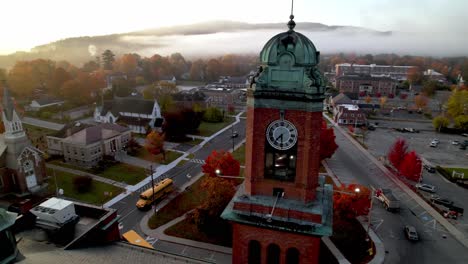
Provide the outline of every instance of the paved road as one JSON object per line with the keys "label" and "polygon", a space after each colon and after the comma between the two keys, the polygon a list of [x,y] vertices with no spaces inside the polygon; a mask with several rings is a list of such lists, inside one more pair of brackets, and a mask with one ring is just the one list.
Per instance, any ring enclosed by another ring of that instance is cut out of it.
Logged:
{"label": "paved road", "polygon": [[[332,171],[336,174],[341,181],[345,183],[358,183],[370,186],[386,188],[391,188],[396,196],[401,200],[401,209],[400,213],[391,213],[384,210],[378,200],[374,200],[374,208],[372,211],[373,227],[385,245],[385,249],[388,253],[384,263],[468,263],[468,255],[465,248],[441,226],[422,208],[410,197],[405,193],[379,169],[361,152],[338,131],[335,129],[336,140],[339,147],[337,151],[331,159],[327,162]],[[415,225],[422,239],[419,243],[411,243],[404,238],[403,228],[405,224]]]}
{"label": "paved road", "polygon": [[[136,202],[141,191],[148,188],[152,185],[149,183],[139,189],[113,205],[111,207],[118,210],[118,214],[122,217],[120,221],[122,225],[121,234],[129,230],[134,230],[141,235],[146,238],[146,237],[140,229],[139,224],[141,220],[147,212],[137,210],[135,206]],[[233,129],[239,133],[239,137],[231,139],[231,129],[225,131],[210,141],[201,148],[197,149],[193,152],[195,160],[204,160],[214,150],[228,150],[232,148],[232,143],[237,144],[245,137],[245,120],[241,119],[240,123],[234,125]],[[185,191],[180,188],[189,181],[186,174],[196,175],[202,172],[201,164],[197,162],[186,162],[181,166],[177,166],[160,176],[161,179],[168,177],[174,179],[174,185],[178,188],[177,192]],[[190,250],[188,247],[173,243],[149,238],[153,245],[158,250],[175,254],[186,254]],[[190,252],[191,256],[199,255],[205,260],[210,258],[210,253],[205,250],[201,250],[196,254]],[[222,261],[216,263],[230,263]]]}

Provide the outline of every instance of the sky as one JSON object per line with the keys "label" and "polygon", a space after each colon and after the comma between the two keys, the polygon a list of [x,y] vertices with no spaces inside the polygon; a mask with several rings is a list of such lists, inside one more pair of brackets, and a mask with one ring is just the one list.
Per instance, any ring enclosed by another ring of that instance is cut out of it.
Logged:
{"label": "sky", "polygon": [[[288,20],[291,8],[291,0],[119,0],[39,0],[6,0],[0,2],[0,24],[2,25],[0,33],[0,54],[7,54],[19,50],[26,51],[35,46],[70,37],[89,36],[128,32],[137,30],[215,20],[228,20],[255,23],[284,22]],[[463,0],[295,0],[294,5],[295,22],[317,22],[329,25],[342,25],[359,26],[384,31],[395,31],[453,35],[468,34],[468,16],[464,15],[468,7],[468,1]]]}

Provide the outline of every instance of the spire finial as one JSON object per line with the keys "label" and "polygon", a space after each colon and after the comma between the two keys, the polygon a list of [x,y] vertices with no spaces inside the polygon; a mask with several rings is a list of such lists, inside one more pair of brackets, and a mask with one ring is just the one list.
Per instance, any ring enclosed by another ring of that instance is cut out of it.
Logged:
{"label": "spire finial", "polygon": [[293,19],[294,19],[293,10],[294,4],[294,0],[290,0],[292,1],[291,6],[291,14],[289,18],[290,18],[290,20],[287,25],[288,25],[289,30],[292,31],[293,31],[296,24]]}

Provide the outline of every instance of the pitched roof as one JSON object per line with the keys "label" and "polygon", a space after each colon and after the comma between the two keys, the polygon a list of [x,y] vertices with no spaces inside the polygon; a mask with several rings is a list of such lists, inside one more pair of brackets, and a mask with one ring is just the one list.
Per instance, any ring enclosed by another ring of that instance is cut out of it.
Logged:
{"label": "pitched roof", "polygon": [[88,127],[92,126],[92,125],[84,123],[77,122],[73,122],[66,124],[63,128],[51,136],[61,138],[65,138],[82,130]]}
{"label": "pitched roof", "polygon": [[63,100],[55,99],[57,98],[46,97],[42,97],[34,100],[35,101],[40,105],[41,105],[41,106],[50,104],[63,102]]}
{"label": "pitched roof", "polygon": [[103,116],[107,114],[107,112],[111,112],[116,117],[120,115],[119,112],[127,112],[134,113],[151,115],[153,110],[154,104],[157,102],[150,100],[145,100],[140,98],[128,97],[123,98],[116,98],[113,100],[108,100],[104,101],[104,104],[101,110],[101,115]]}
{"label": "pitched roof", "polygon": [[336,96],[332,98],[332,100],[335,105],[342,104],[353,104],[352,100],[346,95],[343,93],[341,93]]}
{"label": "pitched roof", "polygon": [[116,136],[123,132],[131,130],[129,128],[125,127],[115,124],[108,123],[104,123],[95,126],[87,127],[67,137],[64,141],[70,143],[83,144],[87,145]]}

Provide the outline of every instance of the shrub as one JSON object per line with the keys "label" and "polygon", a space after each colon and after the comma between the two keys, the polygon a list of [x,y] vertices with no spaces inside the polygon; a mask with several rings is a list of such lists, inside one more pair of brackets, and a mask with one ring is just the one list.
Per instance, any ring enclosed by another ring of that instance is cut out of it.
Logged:
{"label": "shrub", "polygon": [[223,116],[224,113],[218,108],[216,107],[210,107],[208,108],[207,108],[203,116],[203,120],[207,122],[217,123],[218,122],[222,122],[224,117]]}
{"label": "shrub", "polygon": [[80,193],[84,193],[90,191],[93,181],[91,177],[89,176],[78,176],[73,179],[73,185],[76,191]]}

